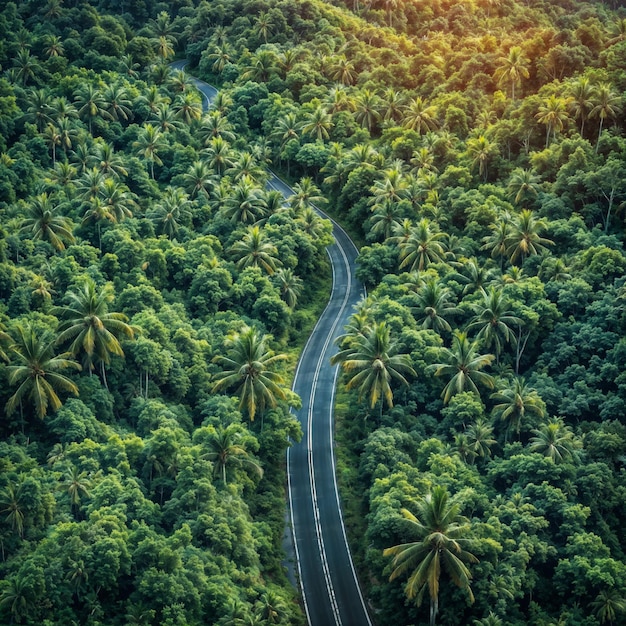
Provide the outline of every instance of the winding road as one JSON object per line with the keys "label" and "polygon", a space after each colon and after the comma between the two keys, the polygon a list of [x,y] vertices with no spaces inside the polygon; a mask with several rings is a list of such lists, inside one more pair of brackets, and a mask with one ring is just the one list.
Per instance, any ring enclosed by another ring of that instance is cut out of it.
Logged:
{"label": "winding road", "polygon": [[[303,440],[287,450],[288,492],[292,534],[303,602],[309,626],[372,626],[348,546],[336,478],[333,444],[333,410],[338,368],[330,366],[330,358],[336,352],[335,339],[342,333],[354,306],[364,296],[363,288],[354,277],[357,249],[343,229],[333,221],[334,243],[328,248],[333,274],[333,286],[329,301],[306,344],[299,361],[292,389],[302,398],[302,408],[296,413],[303,430]],[[218,90],[193,77],[194,84],[204,96],[204,109],[208,107]],[[293,194],[292,189],[271,172],[268,187],[281,191],[286,198]],[[172,64],[175,69],[183,69],[187,62],[179,61]]]}

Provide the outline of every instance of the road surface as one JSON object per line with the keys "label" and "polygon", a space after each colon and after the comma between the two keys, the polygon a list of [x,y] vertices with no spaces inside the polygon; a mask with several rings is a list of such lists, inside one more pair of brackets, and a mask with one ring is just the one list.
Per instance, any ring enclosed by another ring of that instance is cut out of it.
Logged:
{"label": "road surface", "polygon": [[[303,440],[288,449],[287,460],[289,508],[297,567],[305,612],[310,626],[372,626],[347,543],[335,473],[333,425],[333,410],[338,368],[330,366],[330,358],[337,350],[334,341],[342,332],[354,307],[364,294],[363,288],[356,280],[354,274],[357,249],[343,229],[333,221],[335,243],[328,248],[333,274],[333,285],[330,298],[302,353],[295,375],[293,389],[302,398],[302,409],[296,412],[303,429]],[[197,79],[192,80],[203,96],[205,111],[217,93],[215,88]],[[286,199],[294,192],[271,172],[268,187],[281,191]],[[185,60],[171,64],[175,69],[184,69]]]}

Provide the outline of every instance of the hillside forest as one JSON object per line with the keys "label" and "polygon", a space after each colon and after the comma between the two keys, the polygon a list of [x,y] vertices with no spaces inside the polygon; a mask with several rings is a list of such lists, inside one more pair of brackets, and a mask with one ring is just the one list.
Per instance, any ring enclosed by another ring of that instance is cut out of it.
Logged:
{"label": "hillside forest", "polygon": [[[331,224],[312,208],[323,208],[346,228],[360,247],[357,274],[369,294],[354,312],[333,360],[343,368],[337,403],[336,452],[345,519],[361,583],[377,625],[590,626],[626,623],[626,302],[624,245],[626,196],[626,9],[622,3],[573,0],[208,0],[141,1],[29,0],[3,3],[0,30],[0,624],[162,626],[305,624],[305,618],[285,568],[285,449],[301,435],[290,408],[300,404],[290,387],[298,353],[328,297],[332,278],[325,248],[332,242]],[[293,185],[289,201],[266,187],[269,166]],[[190,74],[220,88],[207,112]],[[175,59],[187,59],[186,72],[171,67]]]}

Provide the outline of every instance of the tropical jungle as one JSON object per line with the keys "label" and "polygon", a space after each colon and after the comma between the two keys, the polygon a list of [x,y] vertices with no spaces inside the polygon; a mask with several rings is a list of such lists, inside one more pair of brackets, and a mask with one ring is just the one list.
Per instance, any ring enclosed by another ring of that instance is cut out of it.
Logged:
{"label": "tropical jungle", "polygon": [[[300,350],[327,301],[333,279],[326,251],[333,226],[315,208],[324,210],[347,229],[360,249],[356,275],[368,291],[339,340],[334,362],[342,368],[336,408],[336,456],[344,516],[359,579],[376,625],[587,626],[626,624],[626,251],[626,6],[621,1],[543,0],[28,0],[2,3],[0,28],[0,624],[160,626],[305,624],[306,618],[285,566],[285,450],[301,436],[291,384]],[[293,186],[290,199],[266,187],[270,167]],[[191,76],[220,89],[208,109]]]}

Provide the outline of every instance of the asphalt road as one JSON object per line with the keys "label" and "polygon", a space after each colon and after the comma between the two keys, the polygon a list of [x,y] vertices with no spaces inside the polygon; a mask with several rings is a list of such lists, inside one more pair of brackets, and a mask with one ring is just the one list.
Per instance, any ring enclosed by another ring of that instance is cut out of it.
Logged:
{"label": "asphalt road", "polygon": [[[330,358],[337,350],[334,341],[342,332],[354,307],[364,294],[363,288],[356,280],[354,274],[357,249],[343,229],[334,222],[333,234],[336,242],[327,249],[333,269],[333,286],[329,301],[306,344],[297,367],[293,389],[302,398],[302,409],[296,412],[304,434],[301,442],[293,445],[287,453],[289,507],[294,547],[302,596],[309,626],[372,626],[356,574],[347,542],[335,472],[333,425],[333,410],[338,368],[330,366]],[[217,92],[215,88],[195,78],[195,85],[203,95],[205,111]],[[286,198],[294,193],[288,185],[271,173],[268,187],[281,191]],[[184,69],[185,60],[171,64],[175,69]]]}

